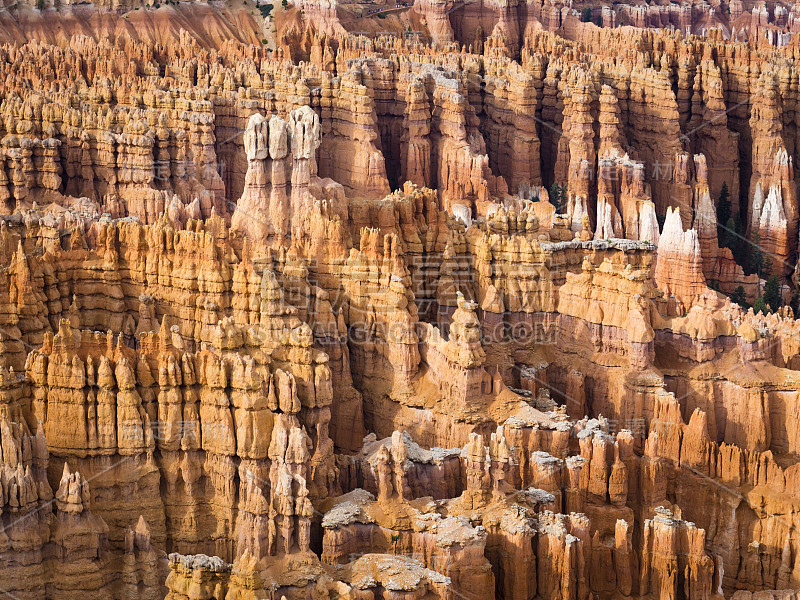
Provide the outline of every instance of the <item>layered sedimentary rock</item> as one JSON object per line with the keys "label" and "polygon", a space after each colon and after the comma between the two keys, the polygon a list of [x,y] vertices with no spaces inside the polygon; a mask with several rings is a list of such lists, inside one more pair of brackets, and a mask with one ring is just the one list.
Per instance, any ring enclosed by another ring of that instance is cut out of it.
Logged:
{"label": "layered sedimentary rock", "polygon": [[308,105],[290,112],[288,123],[275,115],[267,121],[259,112],[250,117],[247,128],[243,136],[248,163],[242,195],[237,202],[231,222],[234,231],[252,240],[270,239],[280,245],[291,231],[297,239],[306,228],[315,202],[330,202],[330,211],[340,211],[344,194],[341,187],[330,181],[322,181],[317,176],[316,154],[320,143],[319,117]]}
{"label": "layered sedimentary rock", "polygon": [[[1,15],[11,42],[0,48],[0,592],[21,598],[456,598],[790,598],[800,583],[797,489],[800,421],[800,343],[790,302],[799,236],[793,166],[798,151],[795,46],[783,44],[796,12],[732,2],[730,19],[722,5],[601,7],[547,3],[423,2],[360,18],[334,2],[279,6],[257,34],[250,8],[198,7],[201,24],[183,6],[104,14],[108,35],[97,35],[96,8],[18,7]],[[764,294],[769,276],[770,315],[741,307]],[[362,29],[395,36],[349,35]]]}

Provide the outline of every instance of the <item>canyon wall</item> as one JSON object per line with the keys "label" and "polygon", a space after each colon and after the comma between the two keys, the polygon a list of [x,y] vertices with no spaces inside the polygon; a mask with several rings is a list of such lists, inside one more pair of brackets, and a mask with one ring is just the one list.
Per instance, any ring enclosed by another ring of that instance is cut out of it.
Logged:
{"label": "canyon wall", "polygon": [[[425,20],[424,37],[348,35],[348,18],[335,3],[309,3],[281,10],[275,48],[260,42],[247,10],[201,5],[194,21],[170,4],[129,18],[97,6],[107,30],[45,5],[65,31],[4,9],[10,39],[0,46],[0,545],[0,592],[19,598],[260,598],[444,599],[793,598],[800,587],[798,469],[800,418],[800,343],[791,303],[799,236],[793,165],[797,152],[797,45],[776,41],[794,26],[790,14],[731,3],[731,15],[705,4],[600,9],[601,27],[580,21],[582,5],[419,2],[404,18]],[[756,20],[744,33],[716,33],[749,16]],[[744,306],[770,300],[763,312]]]}

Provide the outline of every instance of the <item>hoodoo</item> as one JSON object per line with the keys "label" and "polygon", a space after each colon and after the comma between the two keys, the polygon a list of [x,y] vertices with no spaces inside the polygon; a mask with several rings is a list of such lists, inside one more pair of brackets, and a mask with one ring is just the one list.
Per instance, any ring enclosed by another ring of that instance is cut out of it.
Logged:
{"label": "hoodoo", "polygon": [[48,600],[800,600],[800,325],[795,318],[800,300],[800,212],[793,165],[800,152],[800,6],[780,1],[642,2],[416,0],[408,2],[318,0],[180,2],[23,0],[0,7],[0,599]]}

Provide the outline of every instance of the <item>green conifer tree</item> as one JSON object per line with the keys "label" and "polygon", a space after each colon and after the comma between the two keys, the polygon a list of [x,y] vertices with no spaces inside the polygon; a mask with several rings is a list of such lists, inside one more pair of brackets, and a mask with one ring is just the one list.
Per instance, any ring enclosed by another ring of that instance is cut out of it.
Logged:
{"label": "green conifer tree", "polygon": [[554,205],[557,213],[562,213],[563,207],[566,197],[566,186],[562,186],[555,182],[551,186],[549,192],[549,197],[550,203]]}
{"label": "green conifer tree", "polygon": [[734,291],[731,296],[731,300],[744,308],[748,307],[746,300],[745,290],[743,286],[739,285]]}
{"label": "green conifer tree", "polygon": [[777,311],[781,304],[780,283],[777,275],[772,274],[768,279],[764,289],[764,293],[763,297],[765,302],[771,311]]}
{"label": "green conifer tree", "polygon": [[727,224],[728,221],[731,217],[731,207],[730,194],[726,182],[723,183],[718,199],[717,206],[718,239],[721,245],[724,235],[724,229],[721,225]]}

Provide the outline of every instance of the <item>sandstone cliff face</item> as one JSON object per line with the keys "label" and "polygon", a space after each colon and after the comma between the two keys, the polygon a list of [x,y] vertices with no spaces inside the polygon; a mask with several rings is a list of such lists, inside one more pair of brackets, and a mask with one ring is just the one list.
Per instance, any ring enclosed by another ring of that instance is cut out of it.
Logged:
{"label": "sandstone cliff face", "polygon": [[[751,264],[739,265],[717,234],[720,190],[728,188],[742,243],[758,242],[787,293],[797,258],[795,47],[778,36],[794,27],[792,12],[731,3],[731,19],[709,4],[588,9],[604,26],[581,22],[580,5],[503,2],[420,2],[401,19],[421,36],[349,36],[353,21],[337,3],[307,2],[282,12],[274,46],[260,43],[248,11],[197,5],[202,24],[172,5],[124,17],[103,13],[109,35],[99,35],[93,10],[44,8],[65,31],[19,13],[0,16],[13,43],[0,46],[0,528],[0,592],[23,598],[274,598],[431,599],[791,598],[800,584],[797,484],[800,386],[798,326],[788,305],[767,316],[746,311],[726,297],[741,286],[751,302],[764,288]],[[682,33],[647,30],[670,24]],[[705,38],[686,36],[721,26]]]}

